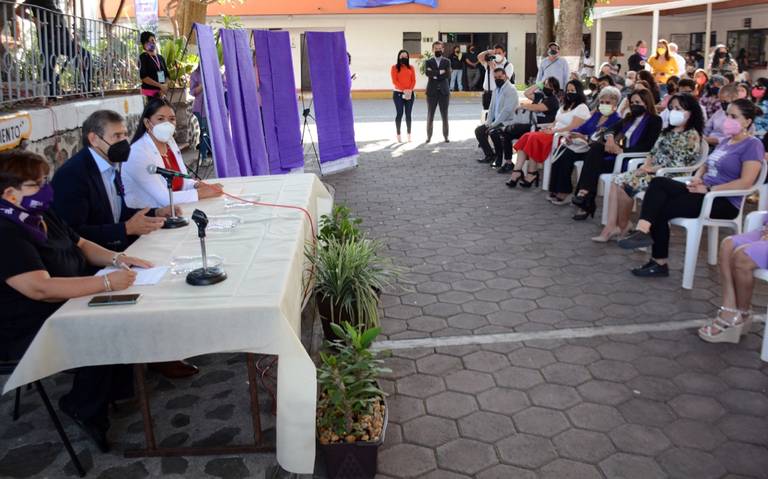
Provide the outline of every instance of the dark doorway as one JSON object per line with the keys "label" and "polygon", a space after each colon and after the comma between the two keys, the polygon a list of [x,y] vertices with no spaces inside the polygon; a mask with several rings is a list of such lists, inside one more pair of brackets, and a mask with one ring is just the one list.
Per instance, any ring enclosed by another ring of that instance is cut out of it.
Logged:
{"label": "dark doorway", "polygon": [[[446,52],[452,52],[454,47],[457,46],[461,48],[463,53],[468,51],[469,45],[475,45],[477,54],[492,48],[497,44],[504,45],[504,49],[509,49],[507,33],[479,32],[439,32],[438,39],[444,43]],[[469,88],[467,82],[467,74],[463,76],[464,90],[475,89],[482,90],[482,85],[484,81],[485,71],[480,68],[480,77],[477,81],[474,88]]]}
{"label": "dark doorway", "polygon": [[525,76],[524,81],[528,84],[532,84],[538,74],[537,49],[537,44],[536,46],[537,37],[537,33],[526,33],[525,40]]}
{"label": "dark doorway", "polygon": [[301,63],[301,92],[308,92],[312,91],[310,74],[309,67],[308,54],[306,46],[305,33],[300,33],[300,41],[301,49],[300,47]]}

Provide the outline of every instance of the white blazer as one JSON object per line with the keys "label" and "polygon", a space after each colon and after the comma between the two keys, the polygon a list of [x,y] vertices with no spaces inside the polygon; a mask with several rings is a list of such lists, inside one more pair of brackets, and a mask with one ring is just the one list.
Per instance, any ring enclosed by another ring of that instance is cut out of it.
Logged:
{"label": "white blazer", "polygon": [[[128,161],[122,165],[122,180],[124,185],[126,205],[131,208],[156,208],[169,206],[169,198],[166,179],[157,174],[150,174],[147,169],[149,165],[165,168],[161,155],[149,134],[145,133],[139,140],[132,144]],[[183,190],[173,192],[174,204],[190,203],[198,201],[198,193],[194,187],[195,181],[188,179],[184,179]],[[181,172],[186,174],[187,170],[181,153],[174,139],[170,139],[168,146],[176,157]]]}

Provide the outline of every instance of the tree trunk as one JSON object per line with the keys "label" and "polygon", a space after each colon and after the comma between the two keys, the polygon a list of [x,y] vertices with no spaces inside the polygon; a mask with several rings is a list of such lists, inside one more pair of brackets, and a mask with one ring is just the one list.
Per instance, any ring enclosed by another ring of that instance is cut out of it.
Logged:
{"label": "tree trunk", "polygon": [[536,13],[537,25],[537,57],[541,58],[545,55],[547,44],[554,40],[554,0],[537,0],[537,9]]}
{"label": "tree trunk", "polygon": [[206,24],[207,18],[207,8],[210,1],[200,0],[180,0],[179,5],[176,11],[176,20],[180,35],[185,37],[190,36],[189,41],[192,44],[197,44],[194,35],[189,36],[194,23]]}
{"label": "tree trunk", "polygon": [[582,52],[583,46],[584,6],[584,0],[560,0],[560,7],[559,17],[557,25],[557,40],[561,48],[561,56],[567,60],[570,66],[571,71],[578,71],[579,63]]}

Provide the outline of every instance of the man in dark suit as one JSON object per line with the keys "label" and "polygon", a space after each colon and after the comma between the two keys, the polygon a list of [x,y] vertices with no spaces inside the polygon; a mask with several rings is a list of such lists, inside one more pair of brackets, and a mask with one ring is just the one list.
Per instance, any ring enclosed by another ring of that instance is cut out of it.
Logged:
{"label": "man in dark suit", "polygon": [[[170,207],[138,210],[129,208],[125,204],[118,165],[127,160],[130,152],[127,127],[122,116],[114,111],[101,110],[93,113],[87,118],[82,127],[82,139],[84,147],[57,170],[51,182],[54,192],[53,208],[59,216],[81,236],[113,251],[122,252],[141,235],[148,234],[162,227],[164,223],[164,217],[170,216]],[[195,366],[179,361],[152,364],[151,367],[167,377],[175,378],[192,376],[198,372]]]}
{"label": "man in dark suit", "polygon": [[428,82],[426,90],[427,102],[427,144],[431,141],[435,111],[439,107],[441,116],[443,133],[445,143],[449,142],[448,106],[449,106],[450,90],[449,80],[451,75],[451,68],[449,59],[443,57],[444,46],[442,42],[436,41],[432,46],[434,57],[428,60],[426,63],[425,73],[428,78]]}

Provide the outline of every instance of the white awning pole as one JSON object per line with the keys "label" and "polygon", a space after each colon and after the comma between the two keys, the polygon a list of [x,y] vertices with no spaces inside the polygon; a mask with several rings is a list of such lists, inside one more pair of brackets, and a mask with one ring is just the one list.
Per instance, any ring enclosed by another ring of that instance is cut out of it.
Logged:
{"label": "white awning pole", "polygon": [[659,27],[660,11],[656,8],[653,12],[652,38],[651,45],[649,49],[651,52],[655,52],[656,48],[659,38]]}
{"label": "white awning pole", "polygon": [[602,62],[603,50],[602,52],[603,46],[602,19],[597,19],[595,23],[596,27],[595,34],[595,51],[591,53],[596,72]]}
{"label": "white awning pole", "polygon": [[708,55],[710,44],[711,32],[712,10],[712,4],[708,2],[706,9],[706,14],[705,37],[703,43],[703,51],[701,52],[705,59],[709,59]]}

